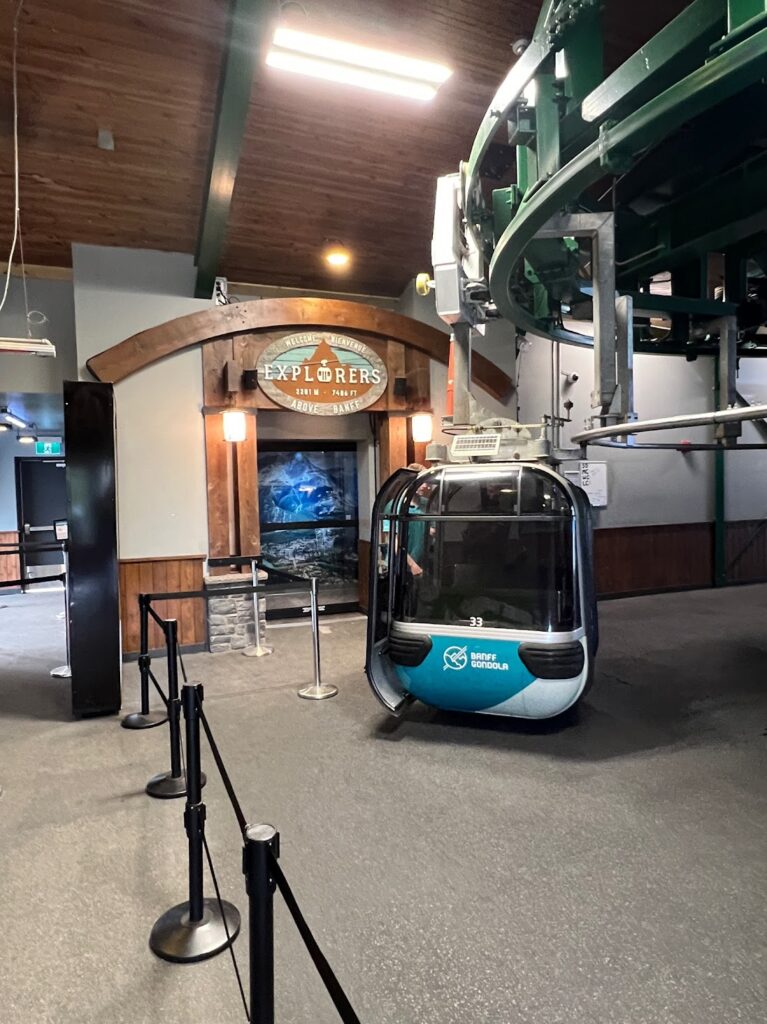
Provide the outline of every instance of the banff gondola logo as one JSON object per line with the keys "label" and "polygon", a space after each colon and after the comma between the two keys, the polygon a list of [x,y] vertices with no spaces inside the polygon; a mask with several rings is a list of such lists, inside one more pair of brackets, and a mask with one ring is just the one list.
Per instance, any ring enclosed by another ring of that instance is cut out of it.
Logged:
{"label": "banff gondola logo", "polygon": [[509,671],[509,662],[501,661],[495,653],[473,651],[468,655],[466,646],[451,646],[446,648],[443,654],[443,670],[450,670],[459,671],[465,668],[470,663],[472,669],[503,671]]}
{"label": "banff gondola logo", "polygon": [[344,415],[360,411],[374,404],[384,394],[388,382],[386,366],[377,354],[367,345],[356,339],[328,332],[305,332],[284,337],[267,346],[259,357],[257,365],[259,385],[265,394],[276,403],[293,411],[316,415]]}
{"label": "banff gondola logo", "polygon": [[445,649],[443,656],[443,664],[444,670],[461,670],[467,666],[467,647],[452,646]]}

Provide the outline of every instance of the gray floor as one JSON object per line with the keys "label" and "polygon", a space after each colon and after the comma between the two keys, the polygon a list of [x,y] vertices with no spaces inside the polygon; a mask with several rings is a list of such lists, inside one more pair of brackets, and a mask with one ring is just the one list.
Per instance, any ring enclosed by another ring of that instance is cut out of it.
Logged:
{"label": "gray floor", "polygon": [[[754,1024],[765,1019],[765,782],[767,587],[748,587],[604,603],[598,684],[575,725],[556,727],[444,714],[417,706],[399,724],[386,717],[368,691],[362,675],[364,622],[335,623],[322,637],[325,676],[342,688],[336,700],[315,704],[296,699],[296,687],[309,679],[309,633],[303,626],[271,631],[276,653],[262,662],[235,654],[188,657],[187,668],[206,685],[206,709],[249,818],[273,821],[282,831],[284,868],[364,1024]],[[155,802],[142,793],[147,777],[167,764],[165,729],[128,733],[113,719],[69,721],[67,684],[46,674],[62,658],[61,597],[0,595],[0,768],[2,949],[0,987],[4,1024],[59,1022],[216,1024],[244,1019],[228,958],[180,968],[155,960],[146,947],[153,919],[185,895],[181,802]],[[282,906],[277,909],[278,1024],[325,1024],[336,1019]],[[208,834],[225,895],[245,908],[236,825],[208,755]],[[136,667],[125,666],[125,704],[136,704]],[[241,961],[247,956],[245,936],[235,944]]]}

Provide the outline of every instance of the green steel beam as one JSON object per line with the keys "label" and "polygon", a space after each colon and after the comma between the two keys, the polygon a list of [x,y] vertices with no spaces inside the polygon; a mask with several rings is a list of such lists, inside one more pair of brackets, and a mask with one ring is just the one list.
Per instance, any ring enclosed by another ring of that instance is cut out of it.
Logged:
{"label": "green steel beam", "polygon": [[[738,43],[725,53],[716,57],[615,125],[603,125],[598,141],[585,149],[560,170],[558,174],[525,198],[517,214],[499,239],[489,269],[490,291],[501,315],[523,329],[542,331],[546,336],[559,335],[537,322],[516,299],[510,289],[514,270],[531,240],[550,217],[568,201],[572,201],[604,174],[606,165],[617,156],[636,154],[657,144],[672,132],[713,106],[736,94],[767,74],[767,29],[763,29]],[[483,139],[478,135],[471,160],[481,151]],[[532,49],[532,45],[515,67],[520,66]],[[474,167],[469,168],[469,179],[471,183]]]}
{"label": "green steel beam", "polygon": [[727,6],[728,10],[728,32],[732,32],[753,18],[767,11],[767,4],[766,0],[728,0]]}
{"label": "green steel beam", "polygon": [[536,148],[539,178],[551,178],[560,168],[560,101],[561,93],[560,84],[553,74],[539,74],[536,79],[538,90],[536,102]]}
{"label": "green steel beam", "polygon": [[572,26],[565,35],[564,55],[566,68],[565,87],[568,103],[568,111],[579,111],[583,99],[602,80],[604,73],[604,53],[601,6],[596,6],[592,11],[588,11],[573,20]]}
{"label": "green steel beam", "polygon": [[582,116],[586,122],[599,122],[636,108],[648,99],[672,85],[702,63],[706,56],[708,48],[725,30],[727,14],[724,0],[695,0],[586,97],[582,105]]}
{"label": "green steel beam", "polygon": [[231,0],[228,14],[213,127],[212,139],[196,251],[197,275],[195,293],[197,297],[211,297],[224,243],[247,117],[253,78],[276,11],[275,5],[267,0]]}

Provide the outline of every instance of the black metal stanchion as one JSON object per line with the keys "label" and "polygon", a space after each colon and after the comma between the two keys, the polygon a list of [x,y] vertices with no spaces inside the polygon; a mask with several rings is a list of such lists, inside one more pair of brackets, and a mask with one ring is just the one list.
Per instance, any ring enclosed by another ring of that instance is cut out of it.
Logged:
{"label": "black metal stanchion", "polygon": [[153,952],[161,958],[174,962],[196,962],[213,956],[230,946],[239,933],[240,915],[236,907],[227,901],[203,898],[204,828],[206,809],[202,799],[202,774],[200,766],[200,722],[199,703],[203,697],[202,686],[183,685],[183,702],[186,730],[186,752],[188,788],[184,820],[188,838],[189,858],[189,900],[170,909],[158,919],[151,932],[149,944]]}
{"label": "black metal stanchion", "polygon": [[121,724],[125,729],[145,729],[160,725],[167,721],[167,714],[163,711],[151,711],[149,703],[149,676],[151,659],[148,653],[148,636],[149,602],[147,595],[139,594],[140,626],[140,651],[138,662],[140,677],[140,696],[141,704],[140,711],[129,714],[122,719]]}
{"label": "black metal stanchion", "polygon": [[[186,793],[186,781],[181,762],[181,742],[180,731],[181,701],[179,697],[178,680],[177,620],[170,619],[165,621],[167,650],[168,690],[168,717],[170,740],[170,771],[154,775],[146,785],[146,792],[153,797],[164,799],[183,797]],[[205,785],[205,776],[201,775],[201,785]]]}
{"label": "black metal stanchion", "polygon": [[279,833],[270,824],[249,825],[244,832],[243,869],[249,901],[250,987],[250,1024],[274,1024],[274,959],[273,896],[275,889],[275,881],[271,867],[271,858],[279,856]]}

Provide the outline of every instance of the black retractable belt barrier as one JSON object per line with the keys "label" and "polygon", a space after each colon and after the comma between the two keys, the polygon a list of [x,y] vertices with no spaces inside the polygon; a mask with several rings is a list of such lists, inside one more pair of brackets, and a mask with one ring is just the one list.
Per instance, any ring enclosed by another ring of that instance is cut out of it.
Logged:
{"label": "black retractable belt barrier", "polygon": [[151,728],[165,723],[169,719],[165,711],[151,711],[149,701],[149,687],[151,659],[148,652],[148,636],[149,602],[146,594],[140,594],[138,599],[140,616],[140,651],[138,662],[140,677],[140,711],[129,714],[122,719],[121,724],[125,729],[142,729]]}
{"label": "black retractable belt barrier", "polygon": [[28,586],[41,583],[52,582],[65,582],[65,575],[64,573],[51,576],[31,577],[2,581],[0,583],[0,588],[7,588],[23,586]]}
{"label": "black retractable belt barrier", "polygon": [[[177,667],[179,656],[176,620],[163,620],[150,608],[151,599],[160,595],[145,595],[147,611],[161,624],[166,634],[168,657],[168,717],[171,740],[171,771],[154,777],[146,787],[152,796],[187,796],[184,821],[188,842],[189,866],[189,900],[166,911],[154,924],[148,945],[157,956],[173,962],[192,962],[207,959],[229,947],[247,1019],[254,1024],[274,1024],[274,943],[273,898],[278,888],[325,987],[343,1024],[361,1024],[357,1015],[316,940],[279,865],[279,832],[269,824],[248,825],[202,706],[203,686],[188,684],[184,672],[183,700],[179,699]],[[201,798],[205,777],[201,770],[200,724],[204,730],[243,838],[243,867],[249,904],[250,968],[250,1013],[248,1008],[233,945],[241,927],[238,909],[221,897],[205,835],[206,808]],[[202,855],[206,854],[217,898],[204,898]],[[185,723],[186,768],[182,772],[179,712],[183,701]]]}
{"label": "black retractable belt barrier", "polygon": [[[65,542],[28,542],[15,541],[11,542],[0,542],[0,553],[7,556],[19,555],[28,553],[63,552],[67,549]],[[1,581],[0,588],[23,587],[40,583],[53,582],[65,582],[66,573],[61,573],[49,576],[27,577],[17,579]],[[12,547],[13,550],[4,550]]]}
{"label": "black retractable belt barrier", "polygon": [[184,819],[188,842],[189,866],[189,900],[173,907],[160,917],[152,929],[149,944],[153,952],[161,958],[174,962],[195,962],[209,958],[229,947],[239,933],[241,915],[232,904],[219,899],[205,899],[203,889],[203,877],[204,833],[206,809],[202,799],[202,782],[200,740],[200,718],[199,707],[203,698],[202,687],[188,684],[183,686],[183,702],[186,738],[186,762],[187,796]]}
{"label": "black retractable belt barrier", "polygon": [[[164,799],[186,796],[186,777],[181,765],[181,745],[180,728],[181,706],[178,687],[178,653],[177,620],[161,620],[157,619],[164,627],[166,637],[168,680],[168,717],[170,741],[170,771],[157,774],[150,779],[146,786],[146,792],[151,796]],[[201,785],[205,785],[205,776],[201,775]]]}
{"label": "black retractable belt barrier", "polygon": [[244,840],[243,866],[249,903],[250,970],[250,1012],[247,1019],[253,1024],[274,1024],[274,966],[273,899],[276,886],[282,896],[313,962],[343,1024],[360,1024],[359,1019],[303,915],[296,899],[278,862],[280,837],[276,829],[270,824],[248,825],[202,706],[198,704],[200,719]]}

